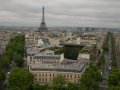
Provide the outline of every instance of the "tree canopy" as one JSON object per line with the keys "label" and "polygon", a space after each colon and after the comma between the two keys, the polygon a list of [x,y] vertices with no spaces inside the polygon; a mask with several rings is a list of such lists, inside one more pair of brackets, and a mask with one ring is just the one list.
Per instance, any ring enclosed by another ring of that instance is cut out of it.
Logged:
{"label": "tree canopy", "polygon": [[59,75],[61,76],[58,76],[54,78],[53,79],[53,83],[52,84],[53,90],[63,90],[65,86],[66,82],[66,80],[63,76]]}
{"label": "tree canopy", "polygon": [[112,69],[109,75],[108,83],[110,88],[110,90],[120,90],[120,71],[115,69],[113,71]]}
{"label": "tree canopy", "polygon": [[20,67],[23,62],[23,56],[21,54],[17,54],[14,59],[15,63],[17,63]]}
{"label": "tree canopy", "polygon": [[33,87],[32,86],[34,79],[33,75],[27,70],[19,68],[14,68],[11,73],[9,79],[9,89],[12,90],[31,90],[29,89]]}
{"label": "tree canopy", "polygon": [[86,89],[84,90],[98,90],[99,89],[98,82],[100,82],[102,79],[101,73],[100,72],[96,67],[95,65],[90,65],[90,67],[86,69],[85,73],[83,74],[80,81],[81,83],[80,84],[81,86],[80,87],[84,89],[82,90]]}

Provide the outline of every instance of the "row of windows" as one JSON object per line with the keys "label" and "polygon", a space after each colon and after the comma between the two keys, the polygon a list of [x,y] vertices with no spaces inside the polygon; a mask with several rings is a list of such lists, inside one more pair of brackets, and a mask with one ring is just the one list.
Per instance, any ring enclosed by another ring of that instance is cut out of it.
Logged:
{"label": "row of windows", "polygon": [[[51,79],[43,78],[39,78],[38,81],[36,77],[35,81],[40,82],[50,82],[54,79],[49,78]],[[75,83],[78,83],[79,80],[74,80]]]}
{"label": "row of windows", "polygon": [[51,83],[52,79],[43,78],[39,78],[38,81],[36,77],[35,81],[42,82],[49,82],[50,81]]}
{"label": "row of windows", "polygon": [[[52,77],[57,76],[62,74],[34,74],[35,76],[44,77]],[[67,78],[80,78],[79,75],[61,75]]]}
{"label": "row of windows", "polygon": [[61,59],[60,58],[60,56],[35,56],[34,59],[44,59],[42,60],[46,59],[57,60]]}
{"label": "row of windows", "polygon": [[60,60],[56,60],[48,59],[50,60],[46,59],[41,59],[36,61],[41,62],[50,62],[55,63],[53,62],[58,62]]}

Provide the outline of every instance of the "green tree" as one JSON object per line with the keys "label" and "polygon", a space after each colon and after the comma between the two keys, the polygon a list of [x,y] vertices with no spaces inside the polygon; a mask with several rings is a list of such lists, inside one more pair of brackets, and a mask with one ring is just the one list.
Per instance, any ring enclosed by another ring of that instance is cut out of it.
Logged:
{"label": "green tree", "polygon": [[66,80],[63,76],[59,75],[60,76],[57,76],[53,78],[53,83],[52,84],[53,90],[63,90],[65,88]]}
{"label": "green tree", "polygon": [[109,85],[116,85],[120,84],[120,71],[118,70],[111,70],[111,72],[110,72],[108,81]]}
{"label": "green tree", "polygon": [[4,55],[6,56],[3,56],[2,62],[2,66],[5,70],[6,66],[7,68],[10,62],[10,57],[8,55]]}
{"label": "green tree", "polygon": [[88,90],[88,89],[85,85],[81,84],[80,85],[78,89],[79,90]]}
{"label": "green tree", "polygon": [[68,82],[67,85],[66,90],[78,90],[78,85],[74,83],[70,82]]}
{"label": "green tree", "polygon": [[12,48],[8,48],[6,52],[6,54],[10,56],[11,59],[13,56],[14,51],[13,50]]}
{"label": "green tree", "polygon": [[97,66],[91,64],[89,68],[87,68],[81,78],[80,83],[80,88],[83,88],[80,90],[84,89],[83,90],[85,89],[86,90],[98,90],[99,86],[98,85],[98,81],[99,83],[102,79],[102,77],[99,70],[95,67]]}
{"label": "green tree", "polygon": [[5,78],[5,76],[3,70],[0,69],[0,86],[1,86],[3,81]]}
{"label": "green tree", "polygon": [[18,66],[21,66],[23,62],[23,58],[21,54],[17,54],[14,59],[15,63],[17,63]]}
{"label": "green tree", "polygon": [[35,84],[31,87],[33,87],[32,90],[47,90],[48,86],[49,85],[43,85]]}
{"label": "green tree", "polygon": [[109,84],[116,85],[118,85],[119,79],[118,75],[113,73],[109,75]]}
{"label": "green tree", "polygon": [[24,54],[24,47],[23,43],[19,42],[21,43],[17,43],[16,50],[17,54],[18,53]]}
{"label": "green tree", "polygon": [[9,79],[9,89],[12,90],[30,90],[30,89],[32,86],[34,80],[32,79],[34,79],[32,74],[28,71],[24,69],[18,68],[14,68],[11,73]]}

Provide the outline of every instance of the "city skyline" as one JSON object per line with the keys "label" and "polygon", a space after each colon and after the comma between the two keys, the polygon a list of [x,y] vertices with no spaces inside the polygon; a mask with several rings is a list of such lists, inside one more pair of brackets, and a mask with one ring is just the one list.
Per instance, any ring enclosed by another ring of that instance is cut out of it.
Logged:
{"label": "city skyline", "polygon": [[49,28],[50,25],[51,26],[81,26],[100,27],[118,27],[119,29],[120,19],[120,10],[119,12],[120,6],[120,1],[118,0],[78,0],[74,0],[74,2],[69,0],[19,0],[4,0],[0,1],[0,25],[9,26],[38,26],[38,28],[41,21],[42,10],[41,9],[44,5],[46,8],[46,22]]}

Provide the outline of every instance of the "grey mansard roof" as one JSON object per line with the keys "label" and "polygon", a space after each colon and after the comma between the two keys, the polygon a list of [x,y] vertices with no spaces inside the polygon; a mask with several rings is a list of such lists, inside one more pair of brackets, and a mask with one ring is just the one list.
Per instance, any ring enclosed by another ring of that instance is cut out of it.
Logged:
{"label": "grey mansard roof", "polygon": [[46,55],[42,54],[38,54],[34,56],[34,59],[50,59],[48,60],[57,59],[59,60],[60,59],[60,55]]}
{"label": "grey mansard roof", "polygon": [[46,65],[39,67],[30,67],[30,70],[33,71],[53,71],[66,72],[76,72],[81,73],[83,70],[84,68],[85,70],[86,64],[85,62],[84,64],[78,65],[77,66],[73,65],[59,65],[61,64],[57,65],[53,65],[53,66]]}

